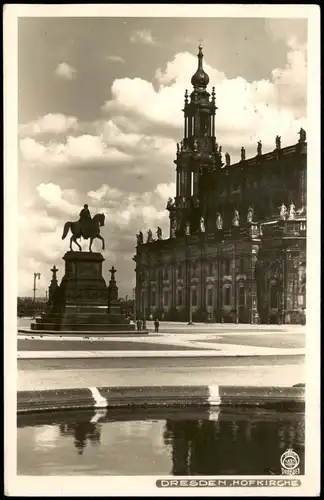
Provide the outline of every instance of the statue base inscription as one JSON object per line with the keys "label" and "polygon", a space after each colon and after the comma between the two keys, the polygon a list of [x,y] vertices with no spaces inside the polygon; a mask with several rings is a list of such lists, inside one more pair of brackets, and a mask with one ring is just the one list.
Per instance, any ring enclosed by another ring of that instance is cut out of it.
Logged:
{"label": "statue base inscription", "polygon": [[104,258],[100,252],[77,252],[69,251],[64,255],[65,267],[65,272],[60,285],[56,287],[55,294],[46,313],[40,318],[36,318],[36,322],[31,325],[32,330],[49,330],[78,332],[114,332],[127,333],[135,330],[135,326],[121,314],[118,298],[118,289],[114,276],[116,271],[113,267],[111,271],[112,276],[108,288],[102,274],[102,265]]}

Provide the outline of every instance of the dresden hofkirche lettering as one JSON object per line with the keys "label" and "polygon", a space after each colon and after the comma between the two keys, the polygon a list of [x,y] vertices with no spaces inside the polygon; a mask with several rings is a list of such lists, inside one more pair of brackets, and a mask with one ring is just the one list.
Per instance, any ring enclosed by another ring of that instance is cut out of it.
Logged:
{"label": "dresden hofkirche lettering", "polygon": [[[137,237],[136,256],[136,312],[147,317],[151,315],[170,320],[188,321],[192,314],[193,321],[278,324],[305,323],[306,313],[306,168],[307,152],[306,131],[301,129],[296,143],[284,148],[281,136],[275,137],[273,150],[264,153],[261,140],[256,145],[255,156],[247,158],[244,146],[237,145],[241,150],[240,161],[232,163],[229,153],[222,154],[222,148],[216,137],[215,117],[217,108],[215,88],[208,92],[209,77],[203,69],[203,53],[200,45],[198,56],[198,68],[191,80],[193,89],[190,95],[185,91],[184,110],[184,138],[176,148],[176,191],[174,199],[169,198],[166,206],[170,222],[168,238],[163,237],[161,228],[142,228]],[[144,240],[143,233],[149,235]]]}

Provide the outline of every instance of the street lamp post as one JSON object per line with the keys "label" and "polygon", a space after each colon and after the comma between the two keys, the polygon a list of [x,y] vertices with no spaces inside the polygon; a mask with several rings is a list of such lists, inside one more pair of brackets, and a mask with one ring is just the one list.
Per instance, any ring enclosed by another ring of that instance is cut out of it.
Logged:
{"label": "street lamp post", "polygon": [[145,291],[143,288],[143,329],[146,329],[146,308],[145,299],[146,299],[145,295]]}
{"label": "street lamp post", "polygon": [[189,320],[188,325],[193,325],[192,318],[192,287],[190,282],[189,289]]}
{"label": "street lamp post", "polygon": [[[186,286],[187,290],[189,285],[189,320],[188,325],[193,325],[192,318],[192,294],[191,273],[191,269],[188,260],[188,255],[189,251],[188,246],[188,239],[186,236]],[[186,291],[186,297],[188,296]]]}
{"label": "street lamp post", "polygon": [[35,317],[35,308],[36,290],[36,279],[40,280],[40,275],[42,275],[38,272],[37,274],[35,271],[34,275],[33,288],[33,317]]}
{"label": "street lamp post", "polygon": [[137,287],[133,288],[133,319],[136,325],[136,320],[137,312],[136,314],[137,309],[136,296],[136,288]]}

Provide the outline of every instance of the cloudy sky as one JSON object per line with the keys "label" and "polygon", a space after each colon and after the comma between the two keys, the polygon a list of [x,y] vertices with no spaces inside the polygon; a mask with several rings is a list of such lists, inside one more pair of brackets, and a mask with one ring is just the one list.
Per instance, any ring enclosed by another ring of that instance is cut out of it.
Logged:
{"label": "cloudy sky", "polygon": [[[255,156],[257,140],[262,140],[264,152],[274,149],[276,134],[281,136],[283,146],[296,143],[300,126],[306,127],[306,86],[307,20],[211,18],[61,18],[20,18],[18,26],[19,148],[19,295],[31,295],[33,272],[41,272],[38,294],[44,294],[51,277],[50,268],[55,263],[59,269],[58,278],[62,278],[64,269],[62,258],[69,245],[69,238],[61,240],[64,222],[76,220],[83,204],[88,203],[92,213],[102,212],[106,213],[106,226],[101,230],[106,242],[104,274],[107,279],[109,266],[115,264],[121,295],[131,294],[135,276],[132,258],[135,252],[136,232],[162,226],[166,238],[168,232],[168,215],[165,209],[167,198],[174,195],[176,141],[181,140],[183,133],[182,111],[185,88],[191,89],[190,79],[197,66],[197,46],[202,41],[204,49],[204,66],[210,77],[210,86],[216,86],[217,111],[216,128],[217,140],[235,161],[243,144],[247,148],[247,156]],[[94,243],[94,249],[100,250],[100,241]]]}

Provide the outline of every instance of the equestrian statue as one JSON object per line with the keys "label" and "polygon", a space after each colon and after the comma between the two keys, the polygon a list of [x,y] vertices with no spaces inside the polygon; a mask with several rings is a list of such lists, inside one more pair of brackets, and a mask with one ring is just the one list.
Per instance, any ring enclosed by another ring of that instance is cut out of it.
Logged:
{"label": "equestrian statue", "polygon": [[92,244],[94,239],[99,238],[102,242],[102,250],[106,249],[105,248],[105,243],[104,239],[100,233],[100,227],[104,226],[105,219],[105,215],[103,213],[95,214],[93,218],[91,217],[90,211],[87,204],[85,204],[79,215],[79,220],[74,222],[69,221],[65,223],[62,236],[62,239],[65,239],[70,229],[72,234],[70,241],[70,249],[72,252],[72,241],[79,247],[79,251],[83,251],[77,240],[81,238],[90,239],[89,251],[91,252]]}

